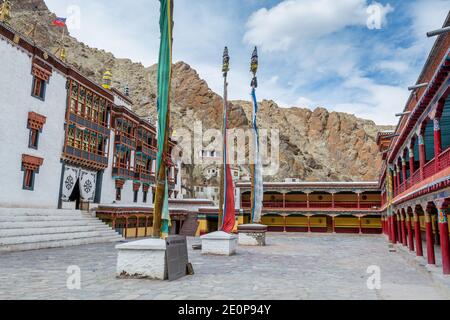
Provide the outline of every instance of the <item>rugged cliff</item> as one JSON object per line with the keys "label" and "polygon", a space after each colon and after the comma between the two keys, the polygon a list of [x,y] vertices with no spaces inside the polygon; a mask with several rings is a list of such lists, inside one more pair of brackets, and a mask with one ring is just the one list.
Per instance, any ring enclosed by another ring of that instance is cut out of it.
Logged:
{"label": "rugged cliff", "polygon": [[[268,177],[267,180],[284,180],[284,178],[298,178],[309,181],[320,180],[341,180],[345,181],[360,180],[376,180],[381,162],[375,141],[376,133],[381,129],[371,121],[359,119],[352,115],[335,112],[329,112],[324,108],[319,108],[313,111],[301,108],[282,108],[272,101],[262,101],[258,120],[262,128],[280,130],[280,170],[276,176]],[[128,59],[117,59],[110,53],[87,46],[69,35],[65,39],[64,44],[68,52],[67,61],[79,69],[87,76],[100,83],[105,68],[110,68],[114,76],[113,85],[121,90],[127,83],[131,91],[131,97],[135,104],[135,111],[140,115],[156,119],[156,65],[146,68],[141,63],[135,63]],[[222,98],[210,89],[205,81],[201,79],[196,71],[184,62],[179,62],[174,65],[172,92],[172,122],[174,130],[181,127],[191,128],[195,120],[202,121],[204,129],[220,127],[221,121]],[[55,15],[49,11],[43,0],[13,0],[13,18],[10,22],[13,27],[23,33],[27,33],[36,25],[34,40],[37,44],[52,51],[56,49],[61,37],[61,29],[50,25]],[[231,105],[231,127],[248,127],[251,111],[251,103],[243,101],[233,101]],[[196,170],[195,180],[201,180],[201,170]]]}

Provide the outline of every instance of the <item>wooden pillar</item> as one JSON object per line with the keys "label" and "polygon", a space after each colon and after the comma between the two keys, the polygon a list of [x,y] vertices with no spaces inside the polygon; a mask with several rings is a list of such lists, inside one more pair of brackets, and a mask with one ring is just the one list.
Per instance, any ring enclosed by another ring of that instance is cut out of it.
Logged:
{"label": "wooden pillar", "polygon": [[412,229],[411,222],[411,218],[409,213],[407,212],[406,211],[405,222],[407,230],[408,238],[408,242],[410,251],[414,252],[414,243]]}
{"label": "wooden pillar", "polygon": [[397,238],[398,240],[397,233],[397,229],[396,216],[394,213],[391,217],[392,233],[392,243],[395,244],[397,243]]}
{"label": "wooden pillar", "polygon": [[447,211],[447,205],[445,201],[437,202],[438,218],[439,223],[440,243],[442,259],[443,273],[446,275],[450,274],[450,261],[449,234],[447,214],[446,209]]}
{"label": "wooden pillar", "polygon": [[401,243],[402,243],[402,235],[401,222],[401,218],[399,214],[397,214],[396,216],[397,226],[396,224],[397,229],[397,233],[396,237],[398,242]]}
{"label": "wooden pillar", "polygon": [[116,214],[112,215],[112,229],[115,230],[116,228],[116,215],[114,215]]}
{"label": "wooden pillar", "polygon": [[425,212],[425,216],[426,234],[427,257],[428,264],[433,265],[435,265],[435,260],[434,243],[432,227],[431,222],[431,216],[429,212]]}
{"label": "wooden pillar", "polygon": [[332,195],[332,208],[335,208],[335,193],[330,194]]}
{"label": "wooden pillar", "polygon": [[358,192],[357,195],[357,208],[360,209],[361,207],[361,200],[360,202],[361,198],[361,193]]}
{"label": "wooden pillar", "polygon": [[135,237],[138,238],[139,224],[139,218],[140,217],[136,216],[136,228]]}
{"label": "wooden pillar", "polygon": [[414,146],[410,147],[409,152],[409,163],[410,173],[410,177],[412,177],[414,173],[414,160],[415,162],[414,155],[413,147]]}
{"label": "wooden pillar", "polygon": [[311,233],[311,229],[310,216],[306,217],[308,218],[308,233]]}
{"label": "wooden pillar", "polygon": [[310,198],[309,200],[310,193],[306,193],[307,199],[307,208],[310,208]]}
{"label": "wooden pillar", "polygon": [[332,230],[333,234],[336,233],[336,225],[335,220],[336,216],[332,216]]}
{"label": "wooden pillar", "polygon": [[357,217],[359,218],[359,233],[361,236],[362,232],[362,217],[361,216]]}
{"label": "wooden pillar", "polygon": [[439,155],[441,154],[442,150],[441,132],[440,125],[440,119],[436,117],[433,121],[434,127],[434,143],[435,163],[435,172],[439,172]]}
{"label": "wooden pillar", "polygon": [[397,184],[397,172],[396,167],[394,167],[393,172],[393,185],[394,197],[396,194],[398,185]]}
{"label": "wooden pillar", "polygon": [[424,142],[424,138],[422,133],[421,132],[418,136],[419,142],[419,153],[420,167],[420,171],[421,179],[425,178],[424,177],[424,169],[426,162],[426,151]]}
{"label": "wooden pillar", "polygon": [[405,220],[405,216],[402,212],[400,213],[401,219],[402,237],[402,242],[403,246],[407,247],[407,240],[406,227]]}
{"label": "wooden pillar", "polygon": [[282,216],[284,217],[284,233],[288,232],[287,231],[287,215]]}
{"label": "wooden pillar", "polygon": [[423,253],[422,242],[421,234],[420,221],[418,213],[414,212],[414,229],[415,233],[416,251],[416,255],[420,257],[423,257]]}
{"label": "wooden pillar", "polygon": [[286,208],[286,193],[281,194],[283,195],[283,208]]}
{"label": "wooden pillar", "polygon": [[147,228],[148,230],[148,216],[146,216],[145,219],[145,237],[149,236],[148,235]]}
{"label": "wooden pillar", "polygon": [[127,238],[127,234],[128,224],[128,217],[126,217],[125,220],[125,229],[124,238]]}

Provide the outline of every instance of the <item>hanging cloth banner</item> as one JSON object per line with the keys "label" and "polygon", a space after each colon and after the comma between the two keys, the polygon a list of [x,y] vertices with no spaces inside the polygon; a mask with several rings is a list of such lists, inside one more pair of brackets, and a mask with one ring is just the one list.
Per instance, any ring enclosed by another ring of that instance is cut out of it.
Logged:
{"label": "hanging cloth banner", "polygon": [[96,182],[97,172],[80,169],[80,180],[79,184],[80,188],[81,199],[86,202],[93,202],[95,197]]}
{"label": "hanging cloth banner", "polygon": [[[169,206],[168,197],[165,197],[164,200],[162,210],[162,218],[161,233],[161,237],[165,239],[169,236],[171,225],[172,227],[169,211]],[[166,177],[165,188],[165,194],[168,194],[168,186],[167,179]],[[167,178],[167,173],[166,176]]]}
{"label": "hanging cloth banner", "polygon": [[256,92],[255,88],[252,89],[253,111],[253,134],[254,156],[254,175],[253,179],[254,189],[252,211],[252,219],[253,223],[261,223],[262,215],[263,189],[263,182],[262,165],[260,156],[259,137],[259,131],[257,125],[257,121],[258,105],[256,97]]}
{"label": "hanging cloth banner", "polygon": [[158,114],[158,125],[157,129],[158,139],[158,149],[156,163],[156,182],[157,186],[156,190],[154,212],[154,230],[153,235],[156,236],[166,235],[167,228],[170,224],[170,218],[168,205],[167,169],[169,145],[168,147],[170,120],[170,94],[172,71],[172,48],[173,12],[173,0],[160,0],[161,5],[160,20],[160,33],[161,31],[158,71],[157,79],[158,85],[157,110]]}
{"label": "hanging cloth banner", "polygon": [[75,187],[75,186],[80,174],[80,170],[81,169],[65,165],[63,180],[62,193],[62,200],[66,202],[68,202],[71,195]]}

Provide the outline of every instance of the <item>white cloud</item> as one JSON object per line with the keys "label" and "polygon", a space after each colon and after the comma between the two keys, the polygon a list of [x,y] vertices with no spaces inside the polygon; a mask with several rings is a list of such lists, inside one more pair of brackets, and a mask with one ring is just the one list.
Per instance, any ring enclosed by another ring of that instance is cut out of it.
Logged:
{"label": "white cloud", "polygon": [[[300,41],[307,39],[315,39],[341,30],[350,26],[366,26],[369,16],[367,10],[368,6],[366,0],[285,0],[274,7],[270,9],[264,8],[260,9],[251,15],[246,25],[247,29],[244,38],[245,42],[260,46],[263,50],[270,51],[286,51]],[[385,21],[385,15],[393,10],[389,5],[383,6],[380,5],[381,21]]]}

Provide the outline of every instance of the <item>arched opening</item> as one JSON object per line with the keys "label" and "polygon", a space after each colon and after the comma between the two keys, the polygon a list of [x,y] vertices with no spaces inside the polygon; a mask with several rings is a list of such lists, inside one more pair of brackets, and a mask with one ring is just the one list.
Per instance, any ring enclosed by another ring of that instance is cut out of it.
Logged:
{"label": "arched opening", "polygon": [[412,175],[410,170],[409,161],[410,163],[409,150],[407,149],[405,149],[404,154],[405,163],[406,173],[406,179],[409,179],[411,176]]}
{"label": "arched opening", "polygon": [[401,158],[399,157],[397,161],[397,165],[398,171],[397,171],[399,175],[399,182],[401,185],[404,181],[403,176],[403,167]]}
{"label": "arched opening", "polygon": [[430,119],[429,118],[424,126],[423,136],[424,136],[425,151],[425,155],[426,163],[427,163],[432,160],[435,156],[434,149],[434,125],[432,120]]}
{"label": "arched opening", "polygon": [[441,142],[442,150],[444,151],[450,147],[450,97],[447,97],[447,98],[444,102],[440,104],[440,107],[437,112],[440,117]]}
{"label": "arched opening", "polygon": [[414,170],[413,175],[420,167],[420,159],[419,148],[419,144],[418,137],[415,135],[412,142],[412,145],[414,157]]}

